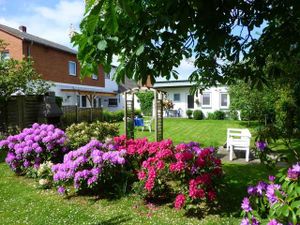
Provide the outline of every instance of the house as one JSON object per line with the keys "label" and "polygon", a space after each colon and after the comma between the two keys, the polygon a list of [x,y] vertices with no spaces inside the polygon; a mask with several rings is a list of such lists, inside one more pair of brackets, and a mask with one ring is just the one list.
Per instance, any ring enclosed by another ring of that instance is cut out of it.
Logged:
{"label": "house", "polygon": [[187,109],[196,110],[201,110],[207,118],[208,113],[211,113],[217,110],[221,110],[225,112],[229,111],[230,98],[228,93],[228,89],[226,86],[212,87],[203,91],[201,94],[199,90],[193,95],[190,94],[189,91],[192,85],[188,80],[172,80],[168,81],[164,80],[158,80],[153,87],[160,90],[167,92],[166,98],[173,101],[174,105],[173,109],[177,113],[174,113],[170,116],[177,116],[179,111],[179,116],[187,117],[186,112]]}
{"label": "house", "polygon": [[34,60],[34,69],[40,74],[43,79],[52,83],[51,91],[54,91],[56,95],[63,98],[63,105],[77,105],[81,107],[105,107],[112,111],[122,108],[119,91],[119,86],[111,79],[116,67],[113,67],[111,74],[105,74],[102,67],[100,66],[97,74],[93,74],[92,77],[80,79],[80,68],[76,51],[67,47],[27,33],[27,28],[24,26],[20,26],[19,30],[0,24],[0,39],[4,40],[8,45],[7,49],[3,53],[6,57],[10,57],[19,60],[30,57]]}

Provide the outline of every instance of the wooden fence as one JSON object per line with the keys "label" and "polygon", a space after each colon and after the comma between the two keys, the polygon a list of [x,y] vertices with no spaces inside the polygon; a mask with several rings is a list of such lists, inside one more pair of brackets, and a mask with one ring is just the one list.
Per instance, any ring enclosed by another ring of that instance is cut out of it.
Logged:
{"label": "wooden fence", "polygon": [[22,129],[31,125],[39,120],[39,112],[40,106],[43,101],[43,96],[14,96],[16,97],[11,97],[6,101],[2,101],[0,104],[0,130],[5,131],[9,127],[17,127]]}
{"label": "wooden fence", "polygon": [[61,108],[63,112],[63,117],[62,115],[61,121],[64,127],[71,125],[72,123],[87,122],[91,122],[99,120],[99,121],[103,121],[103,112],[102,108],[82,108],[75,106],[62,106]]}

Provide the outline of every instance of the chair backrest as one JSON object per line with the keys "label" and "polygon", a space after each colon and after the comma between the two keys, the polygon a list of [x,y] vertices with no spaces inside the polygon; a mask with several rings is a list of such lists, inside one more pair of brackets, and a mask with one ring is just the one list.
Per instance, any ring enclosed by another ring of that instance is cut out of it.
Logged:
{"label": "chair backrest", "polygon": [[228,128],[227,131],[227,139],[231,138],[244,139],[249,139],[251,138],[251,134],[249,130],[247,129],[242,129],[232,128]]}

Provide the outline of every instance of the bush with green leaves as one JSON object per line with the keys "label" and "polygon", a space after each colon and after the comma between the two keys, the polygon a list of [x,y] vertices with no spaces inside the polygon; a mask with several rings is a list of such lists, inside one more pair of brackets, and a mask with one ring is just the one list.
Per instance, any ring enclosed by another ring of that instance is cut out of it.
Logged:
{"label": "bush with green leaves", "polygon": [[208,113],[208,115],[207,119],[214,120],[224,120],[226,115],[224,114],[226,113],[220,110],[218,110],[212,113]]}
{"label": "bush with green leaves", "polygon": [[193,112],[192,110],[188,109],[187,111],[186,109],[186,114],[190,120],[192,118]]}
{"label": "bush with green leaves", "polygon": [[248,195],[250,196],[244,198],[241,206],[243,210],[242,214],[244,218],[240,224],[266,224],[261,222],[264,220],[268,220],[268,225],[282,225],[284,224],[295,225],[299,224],[300,218],[300,163],[298,162],[288,169],[282,169],[277,176],[277,178],[273,176],[269,176],[269,182],[259,181],[257,185],[248,187]]}
{"label": "bush with green leaves", "polygon": [[141,110],[143,113],[143,114],[148,116],[152,115],[152,113],[154,94],[152,91],[148,91],[144,92],[140,92],[136,94],[140,102]]}
{"label": "bush with green leaves", "polygon": [[119,133],[119,125],[117,124],[113,124],[105,122],[101,122],[97,121],[90,124],[84,122],[77,124],[73,124],[69,127],[66,129],[66,133],[69,139],[69,144],[72,149],[75,149],[86,144],[92,139],[96,139],[100,141],[104,141],[107,138],[117,136]]}
{"label": "bush with green leaves", "polygon": [[196,120],[202,120],[204,117],[204,115],[202,111],[200,110],[194,110],[193,113],[193,118]]}

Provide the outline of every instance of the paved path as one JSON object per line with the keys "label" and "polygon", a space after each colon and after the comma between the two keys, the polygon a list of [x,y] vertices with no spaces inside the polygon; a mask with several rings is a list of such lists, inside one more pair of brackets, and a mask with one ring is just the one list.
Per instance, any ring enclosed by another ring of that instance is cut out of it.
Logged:
{"label": "paved path", "polygon": [[247,164],[251,164],[256,163],[254,164],[260,163],[260,161],[259,159],[255,159],[251,152],[250,153],[250,161],[248,162],[245,161],[245,151],[234,151],[233,160],[234,161],[230,161],[229,158],[229,151],[228,151],[224,148],[222,146],[218,148],[217,157],[221,159],[223,161],[221,162],[232,163]]}

